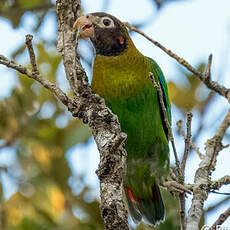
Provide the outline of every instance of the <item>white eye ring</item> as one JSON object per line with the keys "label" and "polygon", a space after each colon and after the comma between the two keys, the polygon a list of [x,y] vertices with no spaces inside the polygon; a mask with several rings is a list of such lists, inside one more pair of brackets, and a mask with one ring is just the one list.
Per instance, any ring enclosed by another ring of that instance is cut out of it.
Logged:
{"label": "white eye ring", "polygon": [[104,17],[102,18],[101,19],[99,25],[101,28],[111,28],[115,27],[114,23],[112,19],[108,17]]}

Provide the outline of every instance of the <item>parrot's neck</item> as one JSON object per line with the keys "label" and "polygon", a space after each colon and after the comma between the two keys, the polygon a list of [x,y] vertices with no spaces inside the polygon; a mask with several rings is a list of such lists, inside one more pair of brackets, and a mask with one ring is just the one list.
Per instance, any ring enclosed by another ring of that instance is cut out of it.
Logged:
{"label": "parrot's neck", "polygon": [[146,83],[149,79],[147,70],[148,70],[147,66],[149,65],[148,59],[145,58],[136,48],[132,42],[129,42],[126,51],[121,54],[117,56],[112,56],[108,57],[97,55],[94,62],[92,85],[93,91],[97,93],[101,96],[105,98],[115,98],[120,97],[125,98],[130,96],[135,95],[142,90]]}

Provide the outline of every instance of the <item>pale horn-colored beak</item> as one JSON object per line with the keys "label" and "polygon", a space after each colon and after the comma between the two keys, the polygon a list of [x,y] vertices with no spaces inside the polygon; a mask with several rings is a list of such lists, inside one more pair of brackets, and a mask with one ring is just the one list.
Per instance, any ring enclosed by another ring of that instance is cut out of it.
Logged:
{"label": "pale horn-colored beak", "polygon": [[82,39],[90,38],[94,37],[93,19],[94,16],[87,14],[88,15],[81,16],[76,20],[73,26],[73,31],[77,31],[75,30],[80,29],[80,36],[78,36]]}

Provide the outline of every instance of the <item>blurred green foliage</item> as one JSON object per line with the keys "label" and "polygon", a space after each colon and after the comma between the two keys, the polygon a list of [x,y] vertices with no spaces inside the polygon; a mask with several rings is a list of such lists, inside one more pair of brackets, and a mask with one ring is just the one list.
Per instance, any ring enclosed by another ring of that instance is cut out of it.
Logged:
{"label": "blurred green foliage", "polygon": [[[86,143],[91,135],[89,128],[76,118],[72,118],[66,109],[55,97],[33,80],[19,74],[18,83],[14,88],[10,97],[0,101],[0,128],[1,150],[11,145],[17,152],[17,165],[12,165],[0,168],[1,172],[8,174],[18,186],[18,191],[7,200],[4,199],[4,192],[0,183],[0,229],[5,230],[11,229],[28,230],[76,229],[81,230],[103,229],[103,223],[100,216],[99,207],[99,201],[94,197],[93,202],[86,202],[84,196],[90,189],[86,185],[79,195],[74,194],[68,181],[72,173],[66,160],[65,152],[78,143]],[[55,13],[55,6],[51,0],[0,0],[0,17],[8,19],[14,28],[20,28],[23,15],[28,12],[32,13],[36,23],[32,29],[38,41],[35,45],[37,56],[37,64],[43,76],[52,81],[56,81],[57,71],[61,64],[61,57],[56,51],[56,42],[54,38],[44,41],[39,35],[39,30],[47,13]],[[195,108],[202,114],[214,95],[206,90],[202,99],[199,94],[203,89],[200,82],[190,74],[182,70],[180,75],[186,75],[187,83],[183,86],[175,82],[169,82],[169,92],[172,103],[178,107],[184,115],[188,111]],[[164,190],[163,194],[167,212],[166,222],[155,228],[159,230],[179,229],[178,200]],[[12,54],[13,60],[27,55],[24,44],[18,44],[17,48]],[[153,0],[153,6],[160,8],[171,0]],[[65,125],[59,127],[58,120],[62,115],[67,121]],[[142,223],[136,229],[141,230],[153,228]],[[76,216],[74,209],[84,214],[82,218]],[[200,63],[199,68],[204,70],[204,64]],[[19,168],[20,173],[15,172],[15,168]]]}

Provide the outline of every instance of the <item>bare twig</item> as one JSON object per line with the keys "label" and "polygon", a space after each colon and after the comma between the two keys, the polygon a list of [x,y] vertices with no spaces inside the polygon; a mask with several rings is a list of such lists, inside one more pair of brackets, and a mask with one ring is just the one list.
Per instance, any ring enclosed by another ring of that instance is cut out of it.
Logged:
{"label": "bare twig", "polygon": [[[181,184],[184,184],[185,170],[186,163],[190,148],[191,138],[191,128],[192,116],[193,116],[191,112],[190,111],[187,115],[187,134],[185,138],[185,148],[183,157],[181,163],[181,176],[180,180]],[[185,193],[180,193],[182,194],[179,194],[180,214],[181,230],[185,230],[186,228],[185,208]]]}
{"label": "bare twig", "polygon": [[190,111],[187,115],[187,135],[185,139],[185,148],[183,157],[181,163],[181,170],[183,178],[184,178],[184,174],[186,163],[190,148],[191,138],[191,128],[192,116],[193,116],[191,112]]}
{"label": "bare twig", "polygon": [[[199,148],[196,146],[192,140],[190,140],[190,146],[198,155],[200,159],[204,159],[204,155],[200,152]],[[178,122],[176,123],[178,128],[178,132],[186,139],[186,136],[182,126],[182,120],[178,120],[180,121],[176,121]]]}
{"label": "bare twig", "polygon": [[37,68],[36,60],[34,51],[32,43],[33,36],[31,34],[27,34],[29,35],[26,35],[26,40],[25,42],[29,53],[31,66],[32,66],[32,73],[35,74],[39,74],[39,72]]}
{"label": "bare twig", "polygon": [[211,228],[212,230],[216,230],[217,228],[217,226],[219,226],[223,224],[227,219],[230,215],[230,207],[223,213],[222,213],[212,226]]}
{"label": "bare twig", "polygon": [[172,145],[175,159],[177,168],[179,169],[180,167],[179,159],[177,153],[176,149],[173,135],[171,127],[167,117],[167,112],[164,104],[162,91],[160,85],[156,82],[152,72],[150,72],[149,75],[151,77],[153,85],[156,88],[158,96],[159,96],[161,108],[162,108],[164,116],[164,121],[166,125],[168,131],[169,137],[170,140]]}
{"label": "bare twig", "polygon": [[211,53],[208,59],[208,63],[205,74],[205,79],[206,77],[207,81],[210,81],[211,79],[211,71],[212,57],[213,57]]}
{"label": "bare twig", "polygon": [[179,196],[180,213],[180,220],[181,230],[185,230],[186,228],[186,223],[185,208],[185,193],[183,192],[184,193],[180,193]]}
{"label": "bare twig", "polygon": [[211,188],[209,189],[218,189],[216,190],[220,189],[223,185],[229,185],[230,183],[230,176],[228,175],[227,175],[223,177],[217,181],[212,182],[209,187]]}
{"label": "bare twig", "polygon": [[212,144],[214,143],[216,146],[217,147],[213,149],[215,150],[213,151],[209,166],[209,171],[214,170],[216,162],[216,158],[220,150],[222,150],[224,148],[228,147],[228,144],[227,146],[223,146],[221,143],[221,141],[227,129],[230,125],[230,108],[224,120],[221,124],[216,133],[215,138],[214,138],[210,140],[214,142]]}
{"label": "bare twig", "polygon": [[[170,50],[166,48],[158,42],[154,40],[141,31],[134,27],[130,25],[126,22],[122,23],[132,31],[134,31],[145,37],[148,40],[161,49],[166,53],[173,58],[191,72],[196,76],[210,89],[225,97],[230,103],[230,89],[227,88],[218,84],[217,82],[210,80],[210,72],[212,57],[211,55],[209,56],[208,67],[205,75],[205,72],[204,74],[200,72],[193,67],[185,60],[174,53]],[[208,76],[207,74],[208,72]]]}
{"label": "bare twig", "polygon": [[211,212],[216,209],[218,208],[223,204],[229,201],[230,200],[230,196],[228,196],[226,197],[217,203],[213,205],[208,207],[205,211],[205,213]]}
{"label": "bare twig", "polygon": [[173,192],[186,193],[191,194],[193,190],[193,185],[185,184],[183,185],[173,180],[169,181],[164,181],[162,185],[168,189],[169,191]]}
{"label": "bare twig", "polygon": [[65,105],[68,106],[72,104],[74,104],[73,100],[68,97],[60,88],[56,86],[56,84],[49,81],[45,79],[39,74],[34,74],[27,68],[14,62],[14,61],[7,59],[5,56],[1,55],[0,56],[0,64],[4,65],[17,71],[28,76],[28,77],[33,79],[37,81],[46,88],[50,91],[55,94],[58,99]]}

